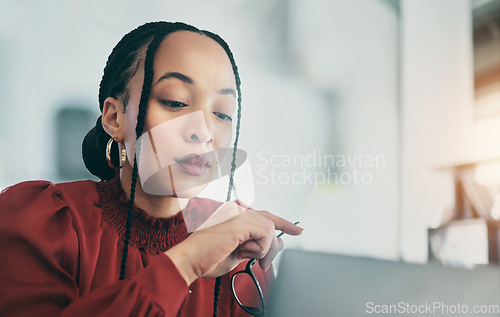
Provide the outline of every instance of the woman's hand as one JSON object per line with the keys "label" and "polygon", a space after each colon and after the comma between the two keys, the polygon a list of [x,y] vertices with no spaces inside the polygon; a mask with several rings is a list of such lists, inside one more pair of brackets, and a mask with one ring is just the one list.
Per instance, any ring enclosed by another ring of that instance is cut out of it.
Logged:
{"label": "woman's hand", "polygon": [[[300,235],[303,230],[290,222],[266,211],[247,210],[242,212],[238,211],[236,216],[223,222],[201,230],[193,232],[187,239],[165,252],[174,263],[189,286],[198,277],[216,277],[227,273],[236,267],[245,258],[258,258],[261,267],[267,269],[276,255],[283,247],[283,242],[276,238],[275,230],[280,230],[291,235]],[[242,208],[233,203],[228,203],[226,208]]]}

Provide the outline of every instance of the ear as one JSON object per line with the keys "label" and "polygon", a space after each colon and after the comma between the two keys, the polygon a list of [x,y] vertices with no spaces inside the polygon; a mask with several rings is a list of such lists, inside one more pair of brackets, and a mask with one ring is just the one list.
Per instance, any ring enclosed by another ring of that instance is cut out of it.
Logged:
{"label": "ear", "polygon": [[102,119],[103,129],[113,138],[118,142],[123,141],[123,132],[120,125],[121,121],[121,116],[120,116],[123,105],[120,100],[113,97],[108,97],[104,102],[102,115]]}

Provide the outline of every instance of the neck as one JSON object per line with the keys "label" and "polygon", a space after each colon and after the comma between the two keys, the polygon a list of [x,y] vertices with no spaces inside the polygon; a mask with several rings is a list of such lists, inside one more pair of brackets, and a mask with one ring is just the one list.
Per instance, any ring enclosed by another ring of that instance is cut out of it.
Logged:
{"label": "neck", "polygon": [[[158,218],[167,218],[175,216],[180,211],[185,208],[189,200],[188,198],[180,198],[169,196],[152,195],[143,191],[139,178],[138,176],[136,184],[134,205],[143,210],[153,217]],[[128,199],[130,199],[131,186],[132,168],[127,162],[120,171],[120,181],[122,188],[126,194]]]}

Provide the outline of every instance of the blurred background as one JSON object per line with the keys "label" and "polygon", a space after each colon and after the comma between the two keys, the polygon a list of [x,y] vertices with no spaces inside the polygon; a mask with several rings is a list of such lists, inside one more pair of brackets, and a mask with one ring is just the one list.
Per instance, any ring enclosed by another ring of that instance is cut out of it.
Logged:
{"label": "blurred background", "polygon": [[500,212],[500,0],[346,0],[122,1],[66,1],[0,0],[0,167],[0,188],[22,181],[42,178],[55,182],[93,178],[86,170],[81,159],[81,142],[99,114],[97,95],[103,68],[110,52],[123,35],[143,23],[156,20],[183,21],[219,34],[228,42],[235,55],[242,79],[243,105],[240,147],[248,152],[253,179],[252,207],[266,209],[294,221],[299,220],[306,231],[298,238],[284,238],[287,247],[424,263],[432,257],[446,263],[487,263],[499,260],[491,249],[497,236],[496,224]]}

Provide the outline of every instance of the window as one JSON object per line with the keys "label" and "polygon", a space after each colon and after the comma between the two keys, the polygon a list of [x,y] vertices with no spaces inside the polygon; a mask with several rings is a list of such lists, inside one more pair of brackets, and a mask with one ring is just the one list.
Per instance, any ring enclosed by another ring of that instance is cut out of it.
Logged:
{"label": "window", "polygon": [[475,0],[473,3],[473,33],[474,67],[474,76],[476,115],[480,117],[494,114],[500,116],[500,0]]}

